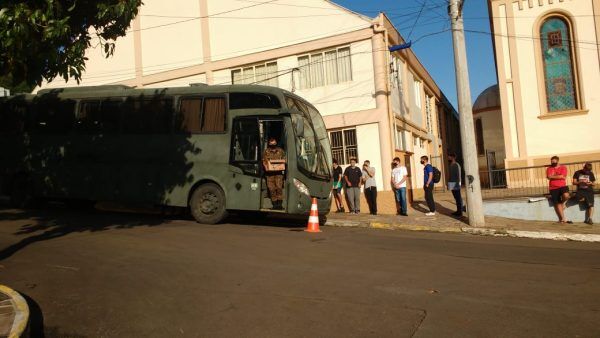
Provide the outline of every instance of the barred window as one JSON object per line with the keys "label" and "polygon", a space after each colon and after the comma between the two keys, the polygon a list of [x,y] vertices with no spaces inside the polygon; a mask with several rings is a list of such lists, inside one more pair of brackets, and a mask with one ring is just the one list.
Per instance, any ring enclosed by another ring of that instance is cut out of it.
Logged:
{"label": "barred window", "polygon": [[433,121],[432,114],[433,116],[431,101],[432,97],[426,94],[425,106],[426,114],[426,124],[427,132],[431,134],[433,134],[433,126],[432,119]]}
{"label": "barred window", "polygon": [[357,146],[356,129],[347,129],[334,131],[329,132],[330,140],[331,141],[332,157],[338,160],[338,164],[342,165],[346,165],[350,163],[350,158],[358,158]]}
{"label": "barred window", "polygon": [[352,81],[352,72],[350,48],[348,46],[336,49],[305,55],[298,57],[300,88],[305,89],[318,87]]}
{"label": "barred window", "polygon": [[268,62],[266,63],[235,69],[231,71],[232,84],[255,84],[278,87],[278,71],[277,62]]}

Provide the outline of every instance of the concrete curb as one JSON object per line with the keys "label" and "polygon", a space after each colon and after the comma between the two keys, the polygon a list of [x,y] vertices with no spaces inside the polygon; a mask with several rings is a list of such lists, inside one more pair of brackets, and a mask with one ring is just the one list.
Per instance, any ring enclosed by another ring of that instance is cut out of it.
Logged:
{"label": "concrete curb", "polygon": [[14,312],[14,318],[12,327],[8,336],[9,338],[13,338],[24,337],[25,335],[29,319],[29,308],[26,301],[20,294],[4,285],[0,285],[0,292],[3,293],[9,297],[12,303]]}
{"label": "concrete curb", "polygon": [[512,237],[538,239],[556,240],[565,241],[600,242],[600,235],[596,234],[569,233],[559,232],[513,230],[509,229],[489,228],[462,227],[458,226],[438,226],[418,225],[400,224],[392,223],[367,221],[363,222],[336,220],[328,220],[325,225],[327,226],[346,227],[357,227],[381,229],[394,230],[421,231],[448,233],[464,233],[473,235],[503,237]]}

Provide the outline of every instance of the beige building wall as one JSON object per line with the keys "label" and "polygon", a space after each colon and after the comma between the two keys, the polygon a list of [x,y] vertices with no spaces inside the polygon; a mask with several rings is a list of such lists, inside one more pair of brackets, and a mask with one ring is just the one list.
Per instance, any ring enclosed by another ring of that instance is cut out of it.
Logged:
{"label": "beige building wall", "polygon": [[[260,2],[221,1],[208,1],[208,14],[212,16],[210,20],[210,36],[212,55],[212,60],[220,60],[304,42],[370,27],[370,22],[363,17],[353,13],[329,1],[311,1],[281,0],[271,3],[267,3],[257,6]],[[244,10],[235,10],[246,6]],[[231,11],[230,13],[218,14]]]}
{"label": "beige building wall", "polygon": [[[500,88],[507,166],[512,167],[547,163],[549,157],[556,154],[566,161],[573,161],[600,157],[600,139],[596,134],[597,127],[600,123],[600,96],[597,89],[600,85],[600,52],[598,46],[600,39],[600,0],[545,0],[533,1],[489,0],[492,17],[498,76]],[[548,113],[546,108],[543,66],[540,43],[539,29],[544,18],[552,14],[557,14],[568,18],[572,25],[576,67],[575,74],[578,80],[580,97],[580,109],[572,111]]]}
{"label": "beige building wall", "polygon": [[145,1],[139,13],[141,44],[141,56],[144,74],[148,75],[172,69],[195,65],[203,62],[201,20],[192,18],[201,16],[200,1],[178,0],[170,0],[168,1]]}

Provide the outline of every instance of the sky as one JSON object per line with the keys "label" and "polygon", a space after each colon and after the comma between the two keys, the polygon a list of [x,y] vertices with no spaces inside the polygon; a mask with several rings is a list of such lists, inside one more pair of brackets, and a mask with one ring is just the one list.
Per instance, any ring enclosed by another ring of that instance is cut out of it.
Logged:
{"label": "sky", "polygon": [[[380,10],[388,15],[405,40],[414,42],[412,48],[421,62],[456,109],[458,109],[456,94],[452,39],[450,31],[428,36],[424,35],[440,32],[450,27],[446,4],[448,0],[333,0],[338,4],[354,11],[374,18]],[[466,40],[472,100],[474,101],[481,92],[490,86],[497,83],[492,42],[490,34],[470,33],[466,32]],[[490,32],[490,28],[487,1],[481,0],[466,0],[464,6],[465,29],[469,30]],[[424,2],[426,8],[418,14]]]}

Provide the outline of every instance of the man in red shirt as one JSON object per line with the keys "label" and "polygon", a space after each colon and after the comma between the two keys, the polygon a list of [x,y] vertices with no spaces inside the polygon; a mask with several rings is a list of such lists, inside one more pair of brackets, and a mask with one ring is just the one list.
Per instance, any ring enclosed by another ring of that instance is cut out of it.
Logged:
{"label": "man in red shirt", "polygon": [[551,164],[547,169],[547,178],[549,181],[549,190],[554,207],[560,223],[573,223],[565,219],[564,213],[565,203],[570,198],[569,189],[566,183],[566,179],[568,174],[566,166],[559,165],[559,157],[554,155],[551,159]]}

